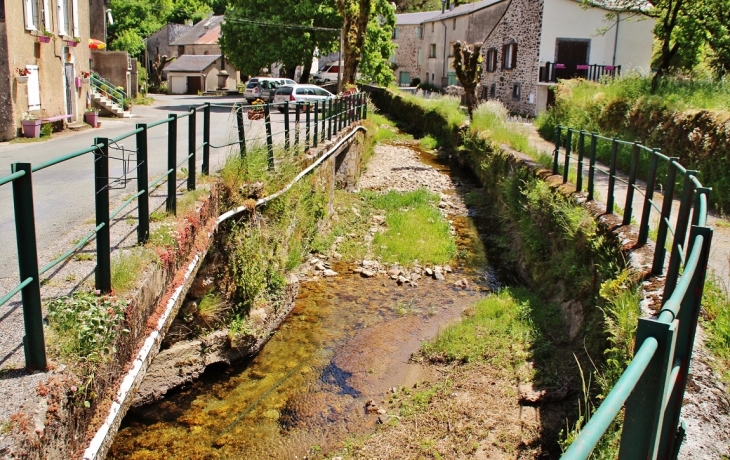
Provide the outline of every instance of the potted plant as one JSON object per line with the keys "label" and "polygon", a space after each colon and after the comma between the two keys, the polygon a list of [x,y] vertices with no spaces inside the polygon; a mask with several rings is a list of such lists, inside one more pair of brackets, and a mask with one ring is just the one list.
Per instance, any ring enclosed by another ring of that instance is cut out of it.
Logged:
{"label": "potted plant", "polygon": [[248,118],[251,120],[256,120],[264,118],[265,115],[264,110],[264,106],[265,102],[261,99],[254,100],[250,109],[248,112]]}
{"label": "potted plant", "polygon": [[68,40],[67,41],[68,46],[72,47],[76,47],[80,42],[80,38],[78,37],[74,37]]}
{"label": "potted plant", "polygon": [[45,29],[44,28],[40,35],[38,35],[38,41],[42,43],[49,43],[51,40],[52,36],[52,32],[49,31]]}
{"label": "potted plant", "polygon": [[16,80],[17,78],[18,83],[25,83],[28,81],[31,70],[26,68],[16,68],[15,72],[17,73]]}
{"label": "potted plant", "polygon": [[37,118],[28,112],[24,113],[21,121],[23,136],[27,138],[39,138],[41,130],[41,120]]}
{"label": "potted plant", "polygon": [[90,81],[91,72],[89,71],[81,71],[81,76],[83,84],[84,83],[89,83]]}
{"label": "potted plant", "polygon": [[128,111],[131,110],[132,104],[132,100],[129,98],[124,98],[122,102],[123,104],[123,109],[124,111]]}
{"label": "potted plant", "polygon": [[84,115],[85,122],[93,127],[97,127],[98,123],[98,113],[99,115],[98,109],[97,109],[93,107],[88,107]]}

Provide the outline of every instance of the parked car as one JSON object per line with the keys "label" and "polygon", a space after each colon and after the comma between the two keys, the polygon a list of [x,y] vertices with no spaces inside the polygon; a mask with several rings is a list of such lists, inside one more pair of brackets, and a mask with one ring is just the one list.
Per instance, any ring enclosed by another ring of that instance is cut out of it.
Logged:
{"label": "parked car", "polygon": [[249,79],[245,87],[244,96],[248,103],[250,104],[257,99],[261,99],[267,102],[271,102],[277,88],[282,85],[296,84],[297,83],[293,80],[285,78],[263,77],[254,77]]}
{"label": "parked car", "polygon": [[339,66],[337,65],[326,65],[321,68],[314,75],[314,81],[318,83],[335,82],[338,80]]}
{"label": "parked car", "polygon": [[[335,95],[324,89],[318,86],[309,84],[295,84],[293,85],[287,85],[279,87],[274,96],[274,103],[282,103],[287,101],[291,103],[302,102],[309,102],[312,104],[318,101],[322,106],[322,102],[336,97]],[[282,105],[276,108],[283,113],[285,109]]]}

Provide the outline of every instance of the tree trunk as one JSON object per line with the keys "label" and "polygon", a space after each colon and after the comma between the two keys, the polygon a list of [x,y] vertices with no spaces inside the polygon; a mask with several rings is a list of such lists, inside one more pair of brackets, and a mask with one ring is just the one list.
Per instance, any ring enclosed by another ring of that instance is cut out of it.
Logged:
{"label": "tree trunk", "polygon": [[303,69],[302,74],[301,74],[299,83],[305,84],[310,82],[309,81],[311,73],[311,69],[314,57],[312,54],[312,56],[307,63],[306,61],[303,65]]}
{"label": "tree trunk", "polygon": [[[372,5],[372,0],[337,0],[338,9],[343,19],[343,46],[342,55],[344,56],[343,73],[343,83],[355,83],[357,69],[359,65],[364,44],[366,31]],[[353,15],[350,3],[357,1],[357,13]]]}

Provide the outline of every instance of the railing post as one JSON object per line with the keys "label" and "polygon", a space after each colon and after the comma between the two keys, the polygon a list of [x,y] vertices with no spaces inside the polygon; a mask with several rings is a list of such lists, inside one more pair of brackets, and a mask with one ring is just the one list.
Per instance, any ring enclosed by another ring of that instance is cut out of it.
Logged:
{"label": "railing post", "polygon": [[177,114],[170,114],[169,117],[170,120],[168,124],[168,166],[167,189],[166,211],[171,214],[176,215],[176,187],[177,149]]}
{"label": "railing post", "polygon": [[295,149],[299,149],[300,129],[300,122],[301,106],[301,102],[296,102],[295,105],[295,139],[294,143]]}
{"label": "railing post", "polygon": [[327,125],[328,132],[327,136],[328,140],[331,140],[332,136],[332,129],[333,121],[332,117],[333,109],[333,100],[329,98],[328,102],[327,121]]}
{"label": "railing post", "polygon": [[265,122],[266,134],[267,150],[268,168],[270,170],[274,169],[274,157],[273,144],[271,123],[270,116],[270,106],[268,103],[264,105]]}
{"label": "railing post", "polygon": [[321,112],[321,133],[320,140],[323,144],[325,142],[326,128],[326,111],[327,101],[323,99],[321,107],[322,114]]}
{"label": "railing post", "polygon": [[239,144],[240,157],[244,158],[247,154],[244,123],[243,114],[243,104],[238,103],[240,104],[236,104],[236,114],[237,128]]}
{"label": "railing post", "polygon": [[674,190],[677,169],[675,163],[679,159],[676,157],[671,157],[669,161],[661,214],[659,224],[655,251],[652,268],[652,274],[659,275],[663,273],[664,260],[666,253],[666,243],[668,228],[671,215]]}
{"label": "railing post", "polygon": [[95,288],[103,293],[111,293],[111,271],[109,205],[109,138],[96,138],[94,143],[102,145],[94,153],[95,195],[95,207],[96,227],[102,226],[96,233],[96,250],[97,266],[95,272]]}
{"label": "railing post", "polygon": [[368,107],[368,100],[366,96],[363,97],[364,101],[363,110],[363,114],[362,119],[367,119]]}
{"label": "railing post", "polygon": [[677,281],[681,264],[682,256],[680,249],[684,254],[684,260],[686,261],[689,255],[685,242],[690,222],[690,215],[692,204],[692,200],[694,193],[694,185],[691,178],[697,175],[699,171],[691,170],[687,170],[685,175],[679,209],[673,241],[668,270],[665,280],[665,286],[663,299],[669,299],[674,291]]}
{"label": "railing post", "polygon": [[289,152],[290,146],[290,137],[289,114],[289,103],[287,100],[284,104],[284,119],[285,141],[285,150]]}
{"label": "railing post", "polygon": [[314,106],[314,121],[313,142],[313,147],[317,147],[318,143],[318,119],[319,101],[315,101]]}
{"label": "railing post", "polygon": [[311,109],[311,105],[309,101],[307,101],[305,107],[306,114],[305,115],[305,120],[306,124],[305,131],[305,151],[310,148],[311,123],[310,118]]}
{"label": "railing post", "polygon": [[590,201],[594,200],[595,178],[596,148],[597,150],[597,133],[593,132],[591,135],[591,142],[589,154],[590,157],[589,162],[588,189],[588,195],[587,199]]}
{"label": "railing post", "polygon": [[660,435],[662,428],[662,419],[665,391],[671,371],[678,324],[676,320],[670,324],[647,318],[640,318],[636,336],[635,354],[639,350],[646,340],[651,339],[658,341],[658,347],[652,358],[625,404],[626,409],[619,453],[619,458],[636,459],[654,459],[659,446]]}
{"label": "railing post", "polygon": [[188,167],[187,190],[195,190],[196,186],[196,112],[197,114],[195,106],[190,108],[189,122],[188,151],[189,155],[188,162]]}
{"label": "railing post", "polygon": [[635,141],[633,145],[631,166],[630,164],[629,180],[624,211],[622,225],[630,225],[633,211],[633,206],[634,190],[637,177],[640,154],[640,145],[639,141]]}
{"label": "railing post", "polygon": [[652,210],[652,204],[656,182],[656,176],[659,158],[658,155],[659,149],[653,149],[650,160],[649,173],[647,180],[646,190],[643,207],[638,239],[637,243],[641,246],[646,244],[648,240],[651,210]]}
{"label": "railing post", "polygon": [[564,165],[563,179],[563,183],[567,183],[568,181],[570,158],[572,147],[572,136],[573,130],[568,127],[566,138],[565,156]]}
{"label": "railing post", "polygon": [[43,325],[43,316],[40,289],[36,234],[32,182],[32,168],[30,163],[13,163],[11,166],[12,174],[23,170],[26,174],[12,182],[16,237],[20,281],[24,282],[28,277],[32,280],[21,292],[25,334],[23,341],[26,368],[33,370],[45,370],[47,366]]}
{"label": "railing post", "polygon": [[138,225],[137,229],[138,237],[138,243],[142,244],[146,243],[149,237],[149,199],[148,156],[147,129],[147,124],[141,123],[136,125],[137,128],[143,130],[136,134],[137,155],[136,157],[137,167],[137,191],[142,193],[138,198]]}
{"label": "railing post", "polygon": [[583,187],[583,167],[585,144],[585,131],[581,130],[579,133],[578,154],[578,160],[576,187],[577,192],[581,192]]}
{"label": "railing post", "polygon": [[657,458],[676,458],[682,440],[678,429],[680,421],[680,415],[689,373],[689,368],[699,317],[713,232],[712,228],[693,226],[690,232],[690,239],[693,240],[702,235],[702,242],[701,255],[687,291],[681,303],[677,318],[680,326],[677,335],[673,363],[680,366],[677,378],[672,388],[667,389],[659,453]]}
{"label": "railing post", "polygon": [[554,156],[553,167],[553,174],[556,175],[558,174],[559,162],[559,154],[561,143],[561,138],[562,126],[558,125],[556,129],[555,144]]}
{"label": "railing post", "polygon": [[209,175],[210,140],[210,103],[205,103],[204,113],[203,140],[204,144],[203,149],[203,158],[201,170],[201,174]]}
{"label": "railing post", "polygon": [[614,137],[612,141],[612,149],[610,161],[609,176],[608,191],[606,213],[609,214],[613,214],[613,210],[615,199],[614,194],[616,178],[616,167],[618,152],[618,145],[619,147],[618,139]]}

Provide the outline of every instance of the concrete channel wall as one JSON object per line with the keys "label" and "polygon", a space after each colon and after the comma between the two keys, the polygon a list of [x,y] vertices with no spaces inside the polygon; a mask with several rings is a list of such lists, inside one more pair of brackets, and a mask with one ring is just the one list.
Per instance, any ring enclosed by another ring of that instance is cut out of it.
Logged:
{"label": "concrete channel wall", "polygon": [[[136,397],[138,404],[162,398],[167,390],[196,379],[208,365],[218,362],[231,362],[256,353],[265,344],[266,338],[252,344],[249,348],[232,350],[227,340],[227,331],[216,331],[204,340],[186,345],[188,364],[181,368],[176,355],[164,354],[159,356],[160,346],[203,262],[208,251],[216,243],[218,226],[225,215],[238,215],[222,208],[225,201],[223,188],[216,182],[211,185],[209,194],[198,201],[195,212],[181,219],[177,227],[177,250],[159,254],[161,263],[151,265],[140,277],[145,282],[129,296],[125,327],[130,331],[118,338],[108,381],[98,383],[99,396],[90,410],[74,403],[73,386],[76,380],[59,376],[48,382],[30,405],[30,413],[23,414],[18,435],[20,447],[15,456],[22,458],[65,458],[103,459],[112,443],[122,420]],[[304,168],[312,168],[311,172],[299,175],[317,182],[328,193],[328,209],[332,211],[335,187],[354,187],[360,172],[365,130],[358,122],[339,132],[337,137],[305,153]],[[289,303],[270,325],[270,332],[276,330],[291,309],[298,287],[294,281],[287,289]],[[138,395],[139,388],[145,388],[146,375],[171,375],[165,370],[173,367],[176,378],[159,379],[153,389]],[[217,346],[210,348],[205,340],[216,341]]]}

